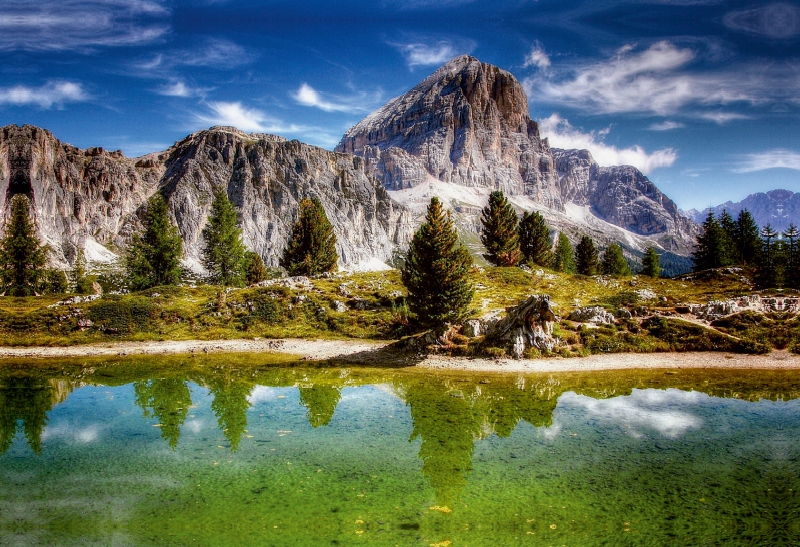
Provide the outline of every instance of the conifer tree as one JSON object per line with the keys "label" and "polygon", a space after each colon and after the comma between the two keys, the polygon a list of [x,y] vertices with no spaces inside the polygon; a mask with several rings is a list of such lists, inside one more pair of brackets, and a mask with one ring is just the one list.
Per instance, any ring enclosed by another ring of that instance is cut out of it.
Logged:
{"label": "conifer tree", "polygon": [[738,240],[738,227],[737,223],[728,212],[725,208],[718,220],[720,226],[724,234],[724,240],[723,244],[726,250],[728,264],[739,264],[743,261],[739,251]]}
{"label": "conifer tree", "polygon": [[126,275],[132,290],[140,290],[163,285],[174,285],[179,282],[182,271],[180,261],[182,254],[182,241],[176,225],[169,218],[166,202],[161,195],[157,194],[149,200],[143,221],[144,227],[143,233],[134,235],[125,259]]}
{"label": "conifer tree", "polygon": [[554,254],[553,263],[553,268],[557,271],[572,274],[576,273],[576,269],[574,257],[574,250],[570,242],[565,233],[560,232],[558,238]]}
{"label": "conifer tree", "polygon": [[592,239],[588,236],[583,236],[581,240],[575,249],[575,260],[577,273],[590,276],[598,273],[598,252]]}
{"label": "conifer tree", "polygon": [[468,251],[460,242],[449,211],[444,210],[438,198],[434,197],[429,204],[425,222],[416,232],[411,242],[401,274],[402,282],[409,291],[408,302],[419,323],[423,326],[433,328],[440,328],[449,323],[458,323],[467,316],[474,292],[469,276],[473,261]]}
{"label": "conifer tree", "polygon": [[727,236],[720,224],[714,216],[713,211],[710,210],[707,217],[702,226],[702,233],[697,237],[697,241],[692,258],[694,262],[693,270],[698,271],[730,265],[727,241]]}
{"label": "conifer tree", "polygon": [[535,211],[531,213],[525,212],[519,224],[519,241],[521,256],[522,260],[543,267],[552,267],[554,258],[550,236],[550,231],[543,216],[538,212]]}
{"label": "conifer tree", "polygon": [[87,267],[84,251],[78,248],[76,255],[71,274],[74,281],[75,293],[80,294],[87,294],[92,292],[92,284],[88,277]]}
{"label": "conifer tree", "polygon": [[642,274],[651,277],[659,277],[660,273],[660,268],[659,257],[654,247],[650,246],[646,250],[642,260]]}
{"label": "conifer tree", "polygon": [[484,256],[491,263],[498,266],[516,266],[520,259],[520,243],[518,229],[518,218],[513,208],[501,191],[493,191],[490,195],[488,205],[482,210],[482,228],[481,241],[488,251]]}
{"label": "conifer tree", "polygon": [[760,289],[780,287],[781,282],[781,246],[779,240],[777,242],[778,232],[773,229],[769,223],[761,229],[762,247],[761,260],[758,266],[756,274],[756,283]]}
{"label": "conifer tree", "polygon": [[783,237],[787,239],[786,248],[786,262],[785,281],[787,286],[795,289],[800,288],[800,232],[794,224],[790,224],[786,231],[783,232]]}
{"label": "conifer tree", "polygon": [[253,285],[265,280],[268,278],[268,272],[260,255],[251,251],[246,251],[245,256],[246,265],[245,270],[246,281],[248,285]]}
{"label": "conifer tree", "polygon": [[741,263],[745,265],[753,265],[758,263],[761,249],[761,241],[759,233],[759,228],[751,214],[747,209],[743,209],[738,215],[736,223],[736,244]]}
{"label": "conifer tree", "polygon": [[604,250],[601,266],[601,270],[603,274],[622,277],[631,276],[631,270],[629,265],[623,254],[622,249],[618,243],[613,243]]}
{"label": "conifer tree", "polygon": [[243,284],[245,271],[245,255],[246,249],[242,241],[242,231],[237,226],[237,213],[224,190],[219,190],[214,193],[214,197],[208,222],[202,233],[205,242],[205,246],[202,252],[202,262],[214,283],[224,286],[239,286]]}
{"label": "conifer tree", "polygon": [[306,275],[315,275],[335,270],[339,256],[336,251],[336,236],[319,199],[315,197],[310,199],[303,199],[299,205],[298,217],[292,228],[292,235],[280,261],[280,266],[286,269],[290,276]]}
{"label": "conifer tree", "polygon": [[5,293],[12,296],[27,296],[35,294],[35,289],[43,272],[46,260],[46,248],[41,245],[37,237],[33,221],[29,218],[29,200],[24,194],[16,194],[11,201],[11,215],[6,224],[4,237],[0,241],[0,278]]}

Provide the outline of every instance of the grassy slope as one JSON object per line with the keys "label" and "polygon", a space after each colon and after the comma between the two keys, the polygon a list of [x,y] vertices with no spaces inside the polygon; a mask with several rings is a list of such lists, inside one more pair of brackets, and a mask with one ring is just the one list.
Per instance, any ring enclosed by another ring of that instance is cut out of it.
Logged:
{"label": "grassy slope", "polygon": [[[262,337],[351,338],[392,339],[411,333],[403,305],[404,290],[397,271],[337,275],[313,280],[311,290],[293,290],[282,287],[237,289],[222,295],[219,287],[164,287],[123,296],[106,296],[94,302],[48,307],[59,299],[52,297],[0,298],[0,345],[66,345],[117,340],[164,340],[245,338]],[[474,270],[475,292],[473,316],[515,305],[532,293],[549,293],[558,314],[565,318],[576,306],[600,305],[613,312],[624,306],[645,306],[651,309],[668,309],[680,302],[703,302],[753,293],[752,288],[739,275],[722,275],[710,279],[686,281],[640,277],[623,279],[575,276],[546,271],[527,272],[517,268],[490,268]],[[723,325],[719,328],[731,337],[693,325],[674,322],[651,324],[660,337],[655,337],[637,321],[622,322],[616,326],[587,330],[562,320],[555,333],[563,339],[562,355],[609,351],[660,351],[690,349],[717,349],[748,351],[729,342],[740,338],[757,339],[769,325]],[[635,292],[645,289],[654,292],[659,298],[642,302]],[[349,304],[351,310],[339,313],[330,309],[334,299]],[[797,321],[790,323],[789,339],[797,338]],[[77,324],[89,318],[94,325],[81,329]],[[355,309],[358,301],[368,309]]]}

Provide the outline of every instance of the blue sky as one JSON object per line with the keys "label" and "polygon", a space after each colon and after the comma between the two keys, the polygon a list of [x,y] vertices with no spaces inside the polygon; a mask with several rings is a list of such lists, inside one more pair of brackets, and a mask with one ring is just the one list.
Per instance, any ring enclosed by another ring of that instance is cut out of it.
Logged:
{"label": "blue sky", "polygon": [[800,3],[710,0],[538,0],[306,0],[302,1],[212,0],[202,1],[112,0],[2,0],[0,12],[0,125],[30,123],[50,129],[60,139],[80,147],[101,146],[134,156],[165,148],[192,131],[219,124],[234,125],[244,130],[273,133],[332,149],[346,129],[393,97],[405,92],[450,58],[465,52],[515,73],[528,92],[531,114],[553,146],[589,148],[601,164],[634,164],[683,208],[700,208],[775,188],[800,189]]}

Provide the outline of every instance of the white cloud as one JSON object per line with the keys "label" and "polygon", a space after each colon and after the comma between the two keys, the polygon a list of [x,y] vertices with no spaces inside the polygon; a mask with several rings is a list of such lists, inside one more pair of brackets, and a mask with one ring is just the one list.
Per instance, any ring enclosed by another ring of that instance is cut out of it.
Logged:
{"label": "white cloud", "polygon": [[430,45],[422,43],[399,44],[397,46],[406,61],[407,65],[411,68],[418,66],[423,66],[440,65],[456,57],[456,48],[449,42],[441,41],[434,45]]}
{"label": "white cloud", "polygon": [[549,117],[539,121],[541,134],[549,139],[550,147],[568,149],[588,149],[596,161],[602,166],[631,165],[639,169],[642,173],[647,174],[658,168],[671,166],[677,158],[677,152],[671,148],[661,149],[649,154],[639,145],[622,149],[604,143],[602,139],[608,134],[609,128],[596,132],[584,133],[573,127],[568,120],[561,117],[556,113]]}
{"label": "white cloud", "polygon": [[525,68],[534,67],[541,69],[546,69],[551,66],[551,61],[548,55],[540,44],[536,43],[532,48],[531,52],[525,57],[524,66]]}
{"label": "white cloud", "polygon": [[69,102],[79,102],[88,100],[88,96],[81,84],[67,81],[51,81],[37,88],[20,85],[0,89],[0,105],[26,106],[33,105],[48,109],[54,105],[59,106]]}
{"label": "white cloud", "polygon": [[646,112],[664,116],[669,115],[690,104],[713,106],[742,102],[756,104],[769,101],[771,94],[778,96],[786,91],[789,82],[784,74],[777,70],[769,72],[757,67],[739,67],[720,72],[692,72],[689,64],[696,59],[696,54],[691,48],[680,48],[667,41],[661,41],[640,52],[632,45],[621,47],[613,57],[605,61],[564,68],[528,79],[523,82],[527,92],[544,100],[570,106],[594,113]]}
{"label": "white cloud", "polygon": [[738,165],[733,171],[737,173],[747,173],[776,168],[784,168],[800,171],[800,153],[782,149],[776,149],[769,151],[745,155]]}
{"label": "white cloud", "polygon": [[788,3],[777,2],[751,9],[731,12],[724,16],[723,23],[728,27],[738,31],[765,36],[772,39],[788,39],[800,34],[800,8]]}
{"label": "white cloud", "polygon": [[686,411],[686,407],[697,404],[703,396],[696,392],[686,392],[674,389],[670,389],[663,391],[634,389],[631,395],[615,397],[607,399],[595,399],[570,392],[562,395],[559,400],[559,405],[563,404],[581,409],[594,421],[625,428],[628,434],[634,437],[639,437],[643,435],[644,430],[652,430],[665,437],[678,438],[690,430],[700,428],[703,423],[701,419]]}
{"label": "white cloud", "polygon": [[241,46],[231,41],[220,39],[206,39],[202,44],[190,49],[182,49],[162,52],[147,60],[136,63],[134,68],[138,71],[146,71],[148,76],[154,73],[167,76],[171,76],[176,67],[182,66],[201,67],[207,67],[219,69],[231,69],[251,62],[256,58]]}
{"label": "white cloud", "polygon": [[203,96],[210,88],[191,87],[181,80],[174,80],[169,83],[161,86],[155,91],[160,95],[172,97],[183,97],[181,98]]}
{"label": "white cloud", "polygon": [[685,127],[684,123],[681,123],[669,120],[666,120],[663,122],[651,124],[648,128],[649,130],[658,131],[666,131]]}
{"label": "white cloud", "polygon": [[357,113],[371,112],[376,102],[380,101],[381,94],[377,93],[371,97],[365,94],[361,93],[351,97],[334,96],[330,96],[326,99],[316,90],[306,83],[303,83],[293,97],[298,103],[304,106],[315,107],[327,112],[334,112]]}
{"label": "white cloud", "polygon": [[163,21],[171,13],[159,3],[140,0],[38,0],[34,2],[27,0],[5,0],[0,15],[0,51],[26,50],[33,51],[64,50],[90,50],[99,46],[105,47],[139,45],[159,40],[170,31],[170,26]]}
{"label": "white cloud", "polygon": [[749,116],[737,113],[727,112],[705,112],[697,115],[697,117],[723,125],[728,122],[736,120],[749,119]]}

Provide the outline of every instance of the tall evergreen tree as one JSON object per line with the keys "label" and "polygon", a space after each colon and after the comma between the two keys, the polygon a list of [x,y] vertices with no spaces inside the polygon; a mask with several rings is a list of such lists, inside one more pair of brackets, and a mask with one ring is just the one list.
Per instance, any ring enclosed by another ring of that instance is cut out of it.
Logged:
{"label": "tall evergreen tree", "polygon": [[659,256],[654,247],[650,246],[646,250],[642,260],[642,274],[651,277],[659,277],[660,273],[660,269]]}
{"label": "tall evergreen tree", "polygon": [[768,223],[761,231],[762,245],[761,260],[758,266],[756,274],[756,283],[759,288],[772,288],[779,287],[781,283],[781,244],[777,239],[779,234]]}
{"label": "tall evergreen tree", "polygon": [[425,222],[416,232],[411,242],[401,274],[402,282],[409,291],[408,302],[419,323],[425,327],[440,328],[446,324],[460,322],[466,317],[475,291],[469,278],[473,260],[466,248],[460,242],[449,211],[444,210],[438,198],[434,197],[429,204]]}
{"label": "tall evergreen tree", "polygon": [[727,210],[724,209],[718,220],[720,226],[724,234],[724,240],[723,244],[726,250],[727,258],[729,264],[738,264],[742,263],[742,258],[740,255],[738,243],[738,225]]}
{"label": "tall evergreen tree", "polygon": [[574,250],[568,238],[565,233],[560,232],[558,237],[553,260],[553,268],[557,271],[572,274],[577,272],[574,259]]}
{"label": "tall evergreen tree", "polygon": [[717,220],[714,216],[713,211],[710,210],[707,217],[702,226],[702,233],[697,237],[697,241],[694,252],[692,256],[694,263],[693,271],[698,271],[726,266],[730,264],[727,240],[727,235]]}
{"label": "tall evergreen tree", "polygon": [[800,288],[800,232],[794,224],[790,224],[786,231],[783,232],[783,237],[787,240],[786,247],[786,261],[785,282],[787,286],[795,289]]}
{"label": "tall evergreen tree", "polygon": [[144,227],[143,233],[134,235],[125,259],[125,265],[128,281],[132,289],[140,290],[163,285],[174,285],[179,282],[182,271],[180,261],[182,254],[182,241],[176,225],[169,219],[166,201],[158,194],[149,200],[143,221]]}
{"label": "tall evergreen tree", "polygon": [[522,260],[543,267],[552,267],[554,258],[550,236],[550,231],[543,216],[539,212],[533,211],[532,213],[524,212],[521,220],[519,224],[519,243]]}
{"label": "tall evergreen tree", "polygon": [[241,286],[244,282],[246,249],[242,241],[242,231],[237,226],[237,213],[224,190],[219,190],[214,193],[214,197],[208,222],[202,233],[205,242],[205,246],[202,252],[202,262],[214,283],[225,286]]}
{"label": "tall evergreen tree", "polygon": [[338,258],[336,250],[336,236],[319,199],[315,197],[310,199],[304,199],[299,203],[298,217],[292,228],[292,234],[280,262],[280,266],[286,269],[290,276],[305,275],[316,275],[332,271],[336,269]]}
{"label": "tall evergreen tree", "polygon": [[44,270],[47,250],[39,243],[33,221],[29,218],[29,200],[24,194],[16,194],[11,201],[11,215],[6,224],[4,237],[0,241],[0,278],[5,293],[12,296],[26,296],[35,294],[35,288]]}
{"label": "tall evergreen tree", "polygon": [[260,255],[251,251],[246,251],[245,256],[245,274],[247,285],[253,285],[265,280],[268,278],[268,272]]}
{"label": "tall evergreen tree", "polygon": [[601,270],[603,274],[622,277],[631,276],[631,270],[629,265],[623,254],[622,249],[618,243],[613,243],[604,250],[601,266]]}
{"label": "tall evergreen tree", "polygon": [[575,249],[575,260],[577,273],[590,276],[598,273],[598,252],[591,237],[587,236],[583,236],[581,240]]}
{"label": "tall evergreen tree", "polygon": [[515,266],[520,261],[520,242],[518,228],[518,218],[513,208],[501,191],[493,191],[490,195],[488,205],[482,210],[482,228],[481,241],[488,251],[484,256],[491,263],[498,266]]}
{"label": "tall evergreen tree", "polygon": [[736,223],[736,245],[742,264],[747,265],[753,265],[757,264],[760,256],[761,246],[761,241],[759,232],[759,228],[752,215],[747,209],[743,209],[738,215]]}

